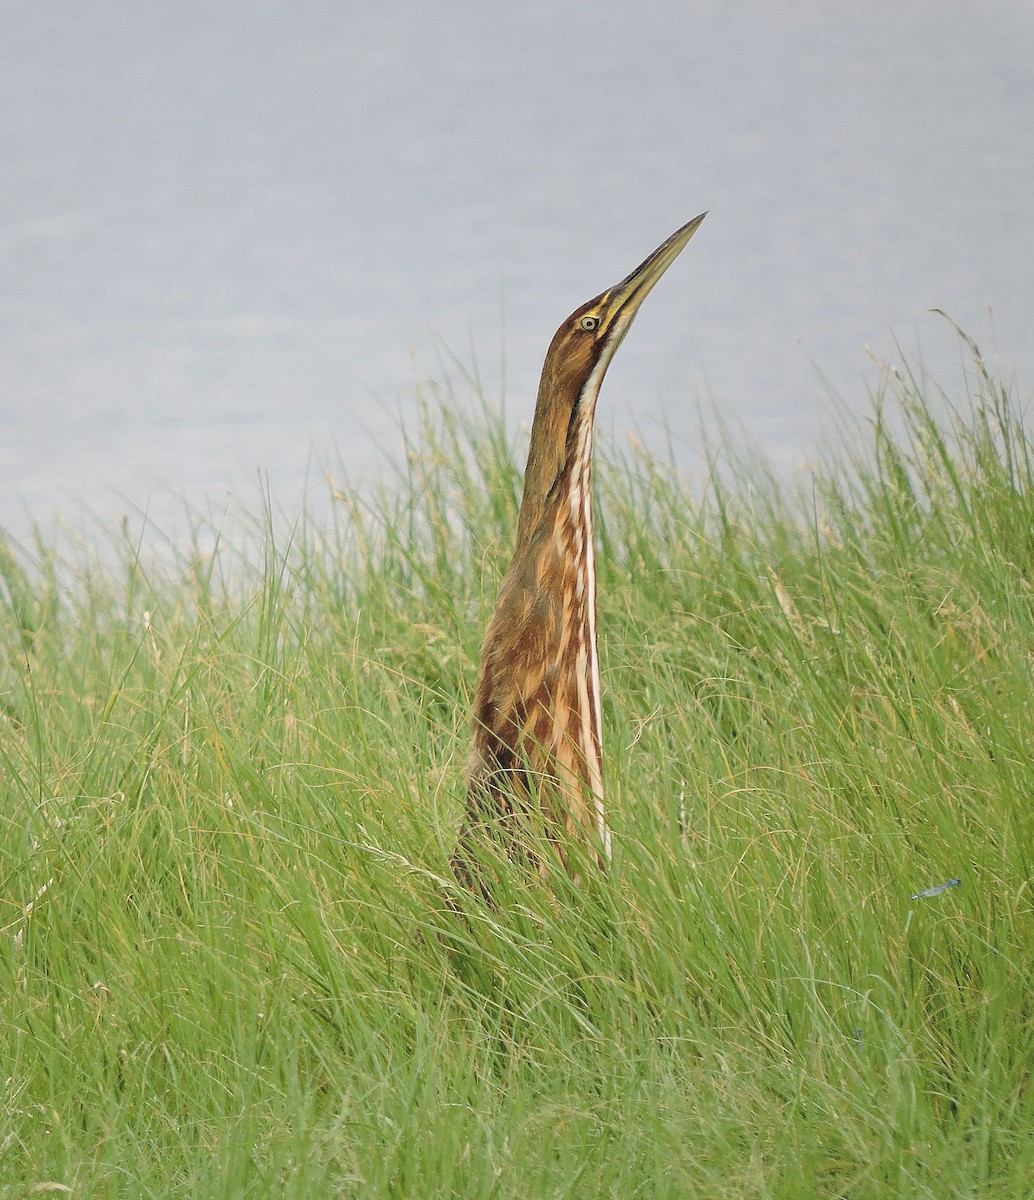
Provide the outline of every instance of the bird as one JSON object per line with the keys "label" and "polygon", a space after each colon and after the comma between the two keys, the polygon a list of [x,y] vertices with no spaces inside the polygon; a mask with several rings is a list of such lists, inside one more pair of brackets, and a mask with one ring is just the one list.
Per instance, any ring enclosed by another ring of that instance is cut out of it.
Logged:
{"label": "bird", "polygon": [[490,898],[480,846],[488,835],[510,860],[530,864],[541,876],[551,873],[534,834],[537,829],[556,850],[563,869],[578,881],[575,846],[581,844],[604,870],[612,853],[603,795],[601,697],[596,620],[596,572],[591,484],[593,431],[598,394],[607,369],[648,293],[684,248],[707,215],[705,211],[678,229],[623,280],[577,308],[558,328],[545,355],[535,407],[513,551],[485,634],[473,704],[473,735],[467,774],[466,812],[451,864],[458,882]]}

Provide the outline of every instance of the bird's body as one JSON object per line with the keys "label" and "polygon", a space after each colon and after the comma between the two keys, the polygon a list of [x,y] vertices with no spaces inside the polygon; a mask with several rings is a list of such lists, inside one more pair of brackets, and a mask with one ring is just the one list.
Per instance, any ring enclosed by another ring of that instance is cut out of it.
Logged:
{"label": "bird's body", "polygon": [[567,865],[569,837],[588,842],[601,864],[611,855],[604,809],[601,749],[600,681],[596,629],[596,579],[591,487],[593,425],[599,389],[610,361],[646,295],[700,225],[702,214],[676,232],[625,280],[577,309],[557,330],[545,358],[532,429],[514,552],[486,633],[474,704],[474,729],[469,778],[467,818],[453,862],[458,878],[471,885],[480,884],[476,843],[483,832],[504,830],[504,850],[513,857],[534,856],[522,838],[521,818],[537,817]]}

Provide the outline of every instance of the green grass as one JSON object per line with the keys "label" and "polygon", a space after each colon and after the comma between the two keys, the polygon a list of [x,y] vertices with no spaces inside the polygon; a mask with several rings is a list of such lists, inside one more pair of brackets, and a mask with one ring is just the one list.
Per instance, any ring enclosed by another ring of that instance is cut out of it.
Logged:
{"label": "green grass", "polygon": [[[1034,851],[1034,454],[1015,402],[974,357],[951,404],[925,381],[890,375],[866,426],[795,489],[750,456],[723,456],[705,490],[644,458],[598,466],[601,618],[607,784],[616,848],[614,871],[575,890],[512,877],[501,908],[455,916],[442,900],[462,802],[468,707],[480,640],[510,544],[520,489],[520,457],[475,399],[434,404],[396,479],[373,500],[335,493],[326,516],[304,518],[290,532],[268,511],[224,534],[216,550],[151,551],[117,529],[99,549],[38,537],[29,550],[0,545],[0,970],[2,974],[0,1196],[155,1197],[764,1197],[1027,1198],[1034,1193],[1031,857]],[[910,894],[956,876],[960,886],[913,902]]]}

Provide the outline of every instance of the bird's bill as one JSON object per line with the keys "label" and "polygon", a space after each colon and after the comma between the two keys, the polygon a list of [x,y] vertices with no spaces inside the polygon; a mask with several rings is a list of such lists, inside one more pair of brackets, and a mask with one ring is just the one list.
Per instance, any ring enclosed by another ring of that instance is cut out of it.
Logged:
{"label": "bird's bill", "polygon": [[615,319],[620,315],[626,328],[638,310],[646,296],[689,241],[706,216],[706,212],[694,218],[674,233],[664,242],[639,266],[611,290],[607,300]]}

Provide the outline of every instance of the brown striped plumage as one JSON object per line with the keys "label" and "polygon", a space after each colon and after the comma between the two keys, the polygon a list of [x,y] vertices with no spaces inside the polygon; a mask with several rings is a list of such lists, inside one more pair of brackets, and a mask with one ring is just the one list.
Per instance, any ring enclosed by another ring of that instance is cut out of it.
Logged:
{"label": "brown striped plumage", "polygon": [[555,841],[562,860],[568,864],[568,836],[588,842],[602,866],[611,853],[603,801],[599,670],[596,633],[596,588],[591,491],[592,435],[597,396],[608,365],[647,293],[697,230],[703,214],[677,231],[622,282],[577,309],[558,329],[546,355],[539,388],[513,555],[485,636],[475,700],[467,817],[452,864],[460,881],[484,887],[476,863],[476,842],[485,832],[502,833],[506,853],[541,864],[522,838],[521,818],[541,816],[544,833]]}

